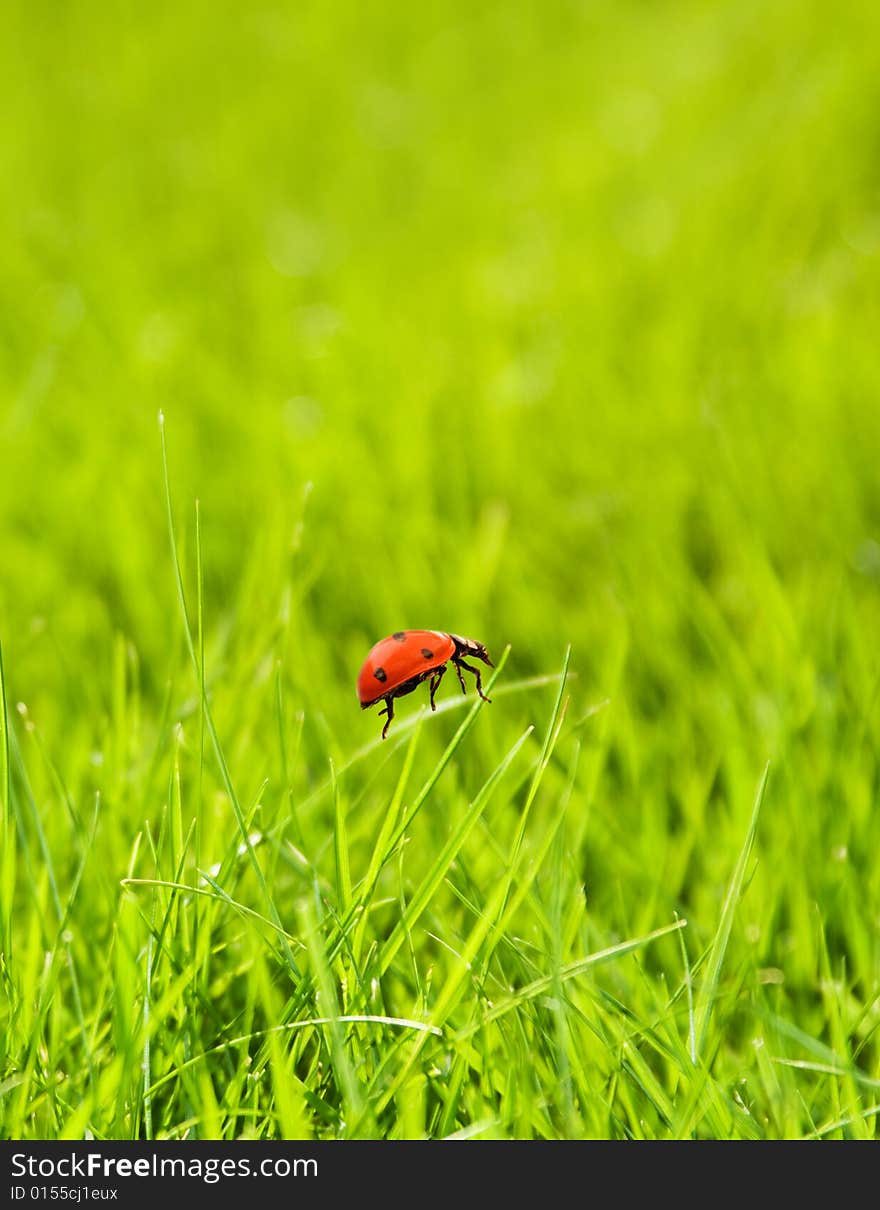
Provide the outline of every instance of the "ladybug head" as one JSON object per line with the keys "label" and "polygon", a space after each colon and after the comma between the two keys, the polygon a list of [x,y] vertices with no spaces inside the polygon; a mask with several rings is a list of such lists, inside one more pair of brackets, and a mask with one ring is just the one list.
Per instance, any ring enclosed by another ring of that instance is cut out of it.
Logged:
{"label": "ladybug head", "polygon": [[494,667],[485,646],[480,642],[457,635],[449,634],[456,647],[455,656],[477,658],[489,666]]}

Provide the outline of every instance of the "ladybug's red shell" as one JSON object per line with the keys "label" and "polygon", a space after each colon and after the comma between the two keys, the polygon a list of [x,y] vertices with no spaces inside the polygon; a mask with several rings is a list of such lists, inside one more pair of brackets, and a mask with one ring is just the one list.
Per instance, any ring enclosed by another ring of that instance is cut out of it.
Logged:
{"label": "ladybug's red shell", "polygon": [[376,643],[369,653],[360,671],[357,688],[361,707],[365,708],[388,696],[402,685],[444,665],[457,650],[450,634],[429,630],[398,631]]}
{"label": "ladybug's red shell", "polygon": [[432,712],[436,710],[435,695],[449,662],[454,667],[463,693],[467,691],[462,671],[467,671],[474,676],[477,695],[486,702],[491,700],[483,693],[480,670],[467,659],[479,660],[490,667],[494,667],[486,647],[480,642],[457,635],[429,630],[399,631],[377,643],[368,654],[358,676],[358,694],[361,706],[365,709],[380,702],[385,703],[378,713],[386,716],[381,736],[384,741],[394,714],[394,700],[412,692],[425,681],[429,681],[429,699]]}

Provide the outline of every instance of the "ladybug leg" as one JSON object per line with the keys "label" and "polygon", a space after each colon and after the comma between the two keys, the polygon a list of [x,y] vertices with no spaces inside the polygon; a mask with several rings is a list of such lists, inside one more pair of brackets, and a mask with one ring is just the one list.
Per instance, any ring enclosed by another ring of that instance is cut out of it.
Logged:
{"label": "ladybug leg", "polygon": [[446,670],[446,665],[444,664],[431,676],[430,683],[430,702],[432,711],[436,711],[435,698],[435,693]]}
{"label": "ladybug leg", "polygon": [[460,663],[461,668],[465,669],[470,672],[475,676],[476,688],[478,694],[481,699],[487,702],[492,702],[482,691],[481,677],[479,669],[461,660]]}
{"label": "ladybug leg", "polygon": [[379,715],[386,714],[387,716],[382,732],[381,738],[385,740],[389,726],[393,716],[393,701],[390,696],[384,699],[385,703],[385,709],[379,711]]}
{"label": "ladybug leg", "polygon": [[461,670],[462,665],[458,659],[453,659],[453,663],[460,683],[463,694],[466,694],[467,690]]}

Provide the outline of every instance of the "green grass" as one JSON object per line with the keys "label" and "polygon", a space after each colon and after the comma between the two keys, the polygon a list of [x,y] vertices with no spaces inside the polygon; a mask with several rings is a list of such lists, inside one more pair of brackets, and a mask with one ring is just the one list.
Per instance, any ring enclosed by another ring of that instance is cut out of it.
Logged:
{"label": "green grass", "polygon": [[[0,15],[0,304],[0,1135],[9,1138],[723,1138],[876,1138],[880,1105],[880,373],[874,349],[880,320],[880,22],[871,4],[685,0],[475,5],[162,4],[142,9],[10,1]],[[385,743],[377,713],[358,709],[355,678],[371,643],[402,626],[445,629],[484,641],[495,661],[488,706],[446,677],[434,715],[423,691],[401,701]]]}

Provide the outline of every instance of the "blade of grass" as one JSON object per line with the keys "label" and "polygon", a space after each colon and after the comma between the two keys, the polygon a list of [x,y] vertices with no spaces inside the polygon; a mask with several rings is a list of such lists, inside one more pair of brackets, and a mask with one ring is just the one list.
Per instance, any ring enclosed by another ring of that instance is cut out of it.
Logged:
{"label": "blade of grass", "polygon": [[12,907],[14,898],[16,871],[16,849],[11,804],[11,781],[9,727],[2,645],[0,643],[0,841],[2,848],[0,859],[0,942],[4,956],[8,962],[12,947]]}
{"label": "blade of grass", "polygon": [[456,1034],[457,1038],[466,1038],[471,1036],[486,1024],[493,1021],[551,989],[556,981],[564,983],[584,973],[591,968],[624,956],[660,938],[687,926],[687,920],[679,919],[673,923],[659,928],[641,937],[629,939],[566,964],[557,971],[535,980],[512,995],[496,1004],[475,1023]]}
{"label": "blade of grass", "polygon": [[232,781],[207,698],[203,673],[192,636],[174,528],[165,434],[164,414],[159,412],[159,421],[168,529],[179,604],[181,609],[186,644],[200,688],[200,697],[205,721],[223,782],[254,872],[270,916],[281,937],[286,959],[290,969],[298,979],[302,976],[291,950],[276,906],[268,887],[262,868],[252,845],[242,809]]}
{"label": "blade of grass", "polygon": [[[284,825],[289,821],[293,834],[294,842],[301,852],[305,853],[305,842],[299,817],[298,809],[294,799],[291,783],[290,763],[287,746],[285,716],[281,670],[281,663],[279,659],[276,663],[275,676],[276,693],[275,702],[284,797],[287,808]],[[293,756],[298,755],[302,734],[302,716],[300,716],[297,731],[297,741]]]}
{"label": "blade of grass", "polygon": [[[482,956],[483,969],[486,970],[496,947],[504,933],[504,925],[527,892],[527,887],[520,888],[520,893],[513,896],[514,902],[512,906],[507,901],[511,896],[511,889],[516,878],[524,851],[523,842],[530,812],[549,764],[551,756],[560,737],[567,707],[567,700],[563,700],[571,653],[570,644],[565,651],[562,671],[559,678],[559,685],[542,747],[529,788],[508,859],[505,878],[506,888],[504,896],[505,904],[499,926],[489,940],[485,952]],[[541,858],[542,862],[550,846],[545,846]],[[561,814],[557,820],[561,824]]]}
{"label": "blade of grass", "polygon": [[[388,809],[384,814],[381,829],[371,853],[370,861],[364,882],[367,887],[375,887],[378,877],[390,851],[392,835],[398,819],[403,797],[411,775],[419,738],[422,732],[421,722],[412,731],[411,739],[408,745],[399,777]],[[352,948],[355,964],[359,967],[368,917],[368,913],[363,910],[356,928]]]}
{"label": "blade of grass", "polygon": [[334,841],[337,903],[340,914],[347,912],[351,903],[352,893],[348,839],[347,835],[345,806],[331,757],[330,763],[334,802]]}
{"label": "blade of grass", "polygon": [[451,834],[409,902],[403,916],[399,919],[387,941],[382,948],[377,971],[380,976],[386,972],[410,930],[426,908],[437,889],[447,874],[450,866],[485,809],[495,788],[531,733],[533,728],[529,727],[519,738],[484,784]]}
{"label": "blade of grass", "polygon": [[202,896],[218,901],[231,907],[243,916],[255,919],[270,929],[283,935],[289,944],[301,944],[298,938],[287,932],[279,925],[255,910],[235,900],[204,871],[200,871],[200,876],[211,886],[211,890],[169,880],[127,877],[120,880],[122,887],[135,886],[160,886],[195,896]]}
{"label": "blade of grass", "polygon": [[346,1136],[351,1137],[349,1130],[353,1122],[359,1124],[365,1109],[362,1089],[354,1071],[343,1031],[339,1019],[339,1007],[327,952],[320,934],[315,911],[309,901],[304,901],[300,913],[300,924],[314,973],[319,998],[327,1020],[326,1031],[333,1071],[341,1092],[345,1117],[347,1125]]}
{"label": "blade of grass", "polygon": [[678,936],[685,975],[684,981],[686,990],[688,1011],[688,1051],[692,1063],[697,1064],[697,1054],[694,1011],[693,994],[693,984],[692,973],[686,946],[684,932],[680,931]]}
{"label": "blade of grass", "polygon": [[[880,1105],[873,1105],[847,1118],[842,1118],[817,1128],[806,1137],[810,1139],[818,1139],[823,1138],[832,1133],[843,1130],[858,1123],[862,1128],[867,1120],[880,1114]],[[864,1137],[872,1137],[868,1135]]]}
{"label": "blade of grass", "polygon": [[706,962],[704,975],[695,1011],[696,1052],[698,1056],[703,1052],[710,1018],[716,999],[720,977],[736,909],[745,879],[746,869],[753,845],[768,778],[770,766],[767,762],[755,798],[747,832],[728,889],[717,930]]}

